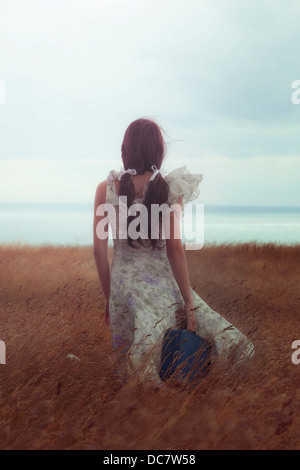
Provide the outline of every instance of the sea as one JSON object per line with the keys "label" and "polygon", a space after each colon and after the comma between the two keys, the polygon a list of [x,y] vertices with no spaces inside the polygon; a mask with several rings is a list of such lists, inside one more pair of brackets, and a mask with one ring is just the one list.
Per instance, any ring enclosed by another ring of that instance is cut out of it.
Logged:
{"label": "sea", "polygon": [[[190,226],[192,231],[189,235],[182,234],[183,241],[190,240],[192,233],[199,233],[204,246],[211,244],[229,244],[254,242],[262,244],[267,243],[290,245],[298,244],[300,240],[300,207],[211,206],[203,204],[201,216],[194,218],[193,223],[185,224],[185,226]],[[93,204],[51,204],[1,203],[0,208],[0,244],[27,245],[85,246],[93,244]],[[109,245],[113,245],[112,238],[109,238]],[[185,213],[186,221],[191,214]]]}

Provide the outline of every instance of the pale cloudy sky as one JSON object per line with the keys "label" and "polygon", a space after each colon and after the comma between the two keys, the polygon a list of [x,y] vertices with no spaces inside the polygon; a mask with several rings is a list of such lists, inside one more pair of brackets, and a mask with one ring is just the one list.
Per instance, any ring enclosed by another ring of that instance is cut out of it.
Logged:
{"label": "pale cloudy sky", "polygon": [[111,169],[119,170],[121,166],[120,149],[124,132],[131,121],[143,116],[153,117],[167,131],[168,153],[163,167],[169,171],[185,164],[191,172],[204,174],[199,202],[207,204],[299,206],[300,154],[300,106],[292,103],[292,83],[300,78],[300,0],[10,0],[0,0],[0,80],[5,83],[6,97],[5,104],[0,104],[0,202],[93,202],[96,185],[105,178]]}

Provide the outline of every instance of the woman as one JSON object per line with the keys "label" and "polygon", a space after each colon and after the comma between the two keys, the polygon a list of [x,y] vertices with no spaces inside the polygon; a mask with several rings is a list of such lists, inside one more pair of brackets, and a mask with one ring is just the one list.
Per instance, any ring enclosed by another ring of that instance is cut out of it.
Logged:
{"label": "woman", "polygon": [[[191,175],[185,167],[176,169],[164,177],[160,169],[165,155],[165,146],[160,126],[148,119],[138,119],[130,124],[125,133],[121,149],[124,169],[119,172],[112,170],[106,180],[99,184],[95,198],[94,237],[94,253],[96,264],[106,301],[105,310],[105,318],[111,329],[113,348],[120,353],[119,359],[125,373],[147,373],[156,383],[161,382],[158,376],[163,335],[167,328],[177,328],[179,324],[203,337],[213,339],[216,355],[222,354],[227,357],[237,345],[244,344],[239,350],[239,360],[246,359],[253,355],[253,345],[242,333],[213,310],[194,292],[190,285],[185,253],[180,238],[180,215],[185,203],[196,199],[199,194],[198,186],[202,179],[202,175]],[[108,220],[103,209],[105,202],[113,215],[115,210],[116,219],[110,218],[114,239],[114,254],[111,273],[107,256],[107,239],[100,232]],[[150,212],[154,204],[173,206],[168,218],[161,219],[156,236],[150,235],[154,222]],[[138,226],[134,224],[136,236],[130,232],[131,223],[139,213],[131,212],[137,204],[143,204],[148,212],[146,232],[138,232]],[[121,208],[124,214],[124,208],[129,211],[126,221],[125,234],[119,218]],[[182,311],[187,320],[182,322]],[[162,232],[162,228],[169,231]]]}

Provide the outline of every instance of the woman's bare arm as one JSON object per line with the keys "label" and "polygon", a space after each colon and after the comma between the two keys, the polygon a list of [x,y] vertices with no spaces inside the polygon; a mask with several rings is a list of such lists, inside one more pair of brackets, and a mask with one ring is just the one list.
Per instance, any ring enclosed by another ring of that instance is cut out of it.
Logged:
{"label": "woman's bare arm", "polygon": [[181,210],[183,202],[181,197],[177,202],[177,209],[176,213],[171,211],[170,216],[170,236],[166,238],[166,242],[167,254],[171,268],[185,303],[185,306],[187,318],[187,329],[194,331],[196,325],[194,313],[192,312],[193,306],[193,301],[192,297],[187,264],[181,238],[174,238],[180,236],[180,228]]}
{"label": "woman's bare arm", "polygon": [[97,269],[99,277],[102,287],[106,302],[106,313],[105,317],[108,324],[108,305],[110,293],[110,267],[107,254],[108,241],[108,237],[104,240],[99,238],[96,233],[97,225],[105,216],[97,216],[96,213],[97,207],[101,204],[105,204],[106,200],[106,186],[108,182],[104,181],[99,184],[96,191],[94,207],[94,222],[93,227],[94,249],[94,256]]}

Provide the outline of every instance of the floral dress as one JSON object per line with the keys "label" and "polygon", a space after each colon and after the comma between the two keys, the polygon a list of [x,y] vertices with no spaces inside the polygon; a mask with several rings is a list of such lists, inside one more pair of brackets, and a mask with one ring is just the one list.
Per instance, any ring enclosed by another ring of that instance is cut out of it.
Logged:
{"label": "floral dress", "polygon": [[[113,257],[111,271],[111,280],[109,304],[110,325],[113,349],[120,353],[120,361],[126,373],[141,374],[147,373],[149,377],[159,383],[159,371],[163,337],[167,328],[179,328],[176,324],[176,311],[184,306],[184,301],[170,266],[166,250],[166,244],[159,248],[152,249],[152,245],[146,247],[142,245],[137,248],[133,248],[128,245],[127,239],[121,239],[117,236],[113,241]],[[229,356],[235,346],[238,351],[239,361],[252,357],[254,350],[253,345],[242,333],[219,314],[208,306],[191,288],[191,292],[195,309],[196,327],[195,331],[199,336],[209,339],[213,342],[215,355]],[[183,204],[196,199],[200,192],[198,186],[202,179],[202,175],[189,173],[185,166],[169,173],[164,177],[169,186],[168,204],[172,205],[177,202],[179,197],[183,197]],[[116,211],[116,232],[118,235],[118,220],[119,198],[114,181],[122,173],[112,170],[107,179],[106,203],[112,204]],[[145,197],[149,182],[144,186],[143,197]],[[134,203],[143,201],[143,198],[134,200]]]}

